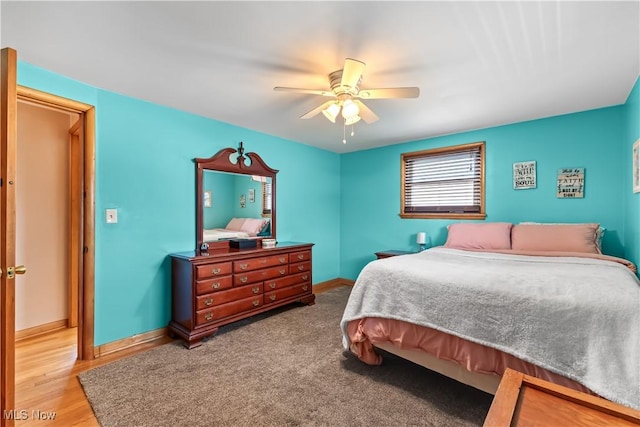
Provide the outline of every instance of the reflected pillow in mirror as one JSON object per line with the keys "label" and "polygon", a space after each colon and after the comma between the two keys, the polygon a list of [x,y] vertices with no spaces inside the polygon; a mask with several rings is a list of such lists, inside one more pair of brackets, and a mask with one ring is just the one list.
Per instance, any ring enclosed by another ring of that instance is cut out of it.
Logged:
{"label": "reflected pillow in mirror", "polygon": [[227,224],[228,225],[224,228],[228,230],[239,231],[244,231],[243,226],[246,220],[245,218],[232,218],[232,220]]}
{"label": "reflected pillow in mirror", "polygon": [[240,231],[243,231],[255,235],[259,233],[263,229],[265,224],[267,220],[263,219],[246,218],[242,226]]}

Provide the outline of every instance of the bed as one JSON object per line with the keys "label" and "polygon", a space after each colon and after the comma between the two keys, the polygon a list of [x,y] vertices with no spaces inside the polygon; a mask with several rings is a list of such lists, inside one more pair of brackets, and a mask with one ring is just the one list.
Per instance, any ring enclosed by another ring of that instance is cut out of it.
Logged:
{"label": "bed", "polygon": [[[418,253],[376,260],[366,265],[355,282],[341,321],[344,347],[366,363],[374,365],[382,362],[380,349],[391,352],[487,392],[494,393],[503,372],[509,368],[552,382],[597,395],[635,409],[640,409],[640,285],[632,263],[624,259],[601,254],[597,239],[598,224],[579,227],[500,223],[500,233],[494,224],[482,224],[494,229],[485,235],[464,227],[450,226],[446,245]],[[552,247],[544,239],[553,239]]]}

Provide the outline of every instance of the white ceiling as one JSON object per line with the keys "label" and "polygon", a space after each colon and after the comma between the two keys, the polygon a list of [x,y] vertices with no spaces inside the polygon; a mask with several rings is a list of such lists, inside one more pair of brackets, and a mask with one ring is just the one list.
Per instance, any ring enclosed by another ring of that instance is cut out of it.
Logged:
{"label": "white ceiling", "polygon": [[[640,1],[418,2],[383,1],[371,2],[302,1],[218,2],[61,2],[1,1],[0,6],[0,45],[17,49],[19,59],[97,87],[335,152],[346,152],[620,104],[625,102],[640,72]],[[328,90],[328,73],[341,68],[347,56],[367,63],[360,89],[417,85],[421,91],[420,98],[364,101],[381,119],[373,124],[358,123],[346,145],[342,144],[343,126],[329,122],[322,114],[306,121],[298,118],[327,99],[323,97],[272,91],[275,85]]]}

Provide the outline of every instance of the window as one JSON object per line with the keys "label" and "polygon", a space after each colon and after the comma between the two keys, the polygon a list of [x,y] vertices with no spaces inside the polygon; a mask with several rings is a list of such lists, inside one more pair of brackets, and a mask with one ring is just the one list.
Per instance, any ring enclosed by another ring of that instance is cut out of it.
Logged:
{"label": "window", "polygon": [[484,142],[401,154],[402,165],[401,212],[400,216],[404,218],[439,218],[482,219],[486,216],[484,206]]}
{"label": "window", "polygon": [[272,214],[272,183],[262,181],[262,193],[263,195],[262,200],[263,202],[262,207],[262,211],[263,215]]}

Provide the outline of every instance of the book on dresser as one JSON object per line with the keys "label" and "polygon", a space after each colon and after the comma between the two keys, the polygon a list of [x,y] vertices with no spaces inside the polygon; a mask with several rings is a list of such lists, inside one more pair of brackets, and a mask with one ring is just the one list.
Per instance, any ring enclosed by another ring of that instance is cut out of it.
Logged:
{"label": "book on dresser", "polygon": [[219,327],[284,305],[299,302],[310,305],[315,303],[315,296],[312,291],[312,243],[280,242],[273,248],[255,248],[243,249],[229,248],[202,253],[193,251],[171,254],[172,272],[172,319],[169,324],[169,336],[183,338],[186,348],[194,348],[201,344],[203,339],[216,333]]}

